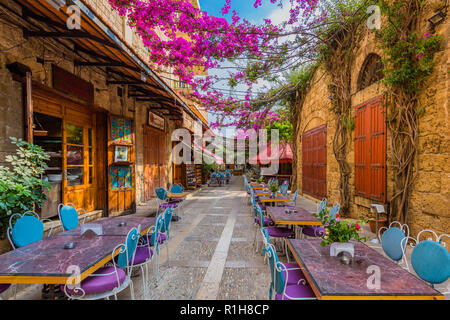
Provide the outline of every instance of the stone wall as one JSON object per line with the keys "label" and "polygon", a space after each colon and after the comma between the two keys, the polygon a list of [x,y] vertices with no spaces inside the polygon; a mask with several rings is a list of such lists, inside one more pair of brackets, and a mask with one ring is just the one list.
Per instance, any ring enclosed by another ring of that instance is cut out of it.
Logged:
{"label": "stone wall", "polygon": [[[118,96],[117,89],[120,85],[106,85],[106,73],[103,68],[83,67],[74,66],[74,61],[77,57],[73,51],[62,46],[52,39],[42,39],[30,38],[26,41],[22,35],[22,29],[0,17],[0,49],[4,50],[8,48],[13,48],[0,53],[0,165],[4,164],[4,156],[12,153],[16,149],[9,142],[8,136],[23,137],[24,133],[24,121],[22,97],[22,87],[20,83],[12,80],[12,76],[6,65],[15,62],[19,62],[31,68],[34,81],[52,88],[52,63],[91,83],[94,85],[94,105],[98,108],[106,110],[110,114],[134,119],[136,138],[136,203],[142,202],[144,193],[143,166],[143,125],[146,121],[148,104],[137,102],[132,98],[128,98],[127,86],[120,86],[124,89],[122,97]],[[99,1],[86,1],[95,11],[108,19],[110,25],[116,32],[120,32],[120,25],[124,24],[119,16],[113,12],[106,0]],[[175,124],[166,118],[166,141],[167,159],[170,159],[171,144],[170,140]],[[20,14],[20,7],[10,0],[0,0],[1,4],[13,9]],[[172,171],[168,163],[167,176],[170,180]],[[47,61],[42,64],[36,61],[37,56]]]}
{"label": "stone wall", "polygon": [[[439,233],[449,233],[450,229],[450,169],[450,109],[449,105],[450,85],[449,73],[450,59],[450,20],[448,17],[444,23],[436,27],[436,34],[442,35],[444,39],[442,50],[435,55],[435,68],[425,87],[420,93],[420,104],[426,111],[419,121],[419,152],[417,160],[419,172],[414,184],[408,223],[414,236],[422,229],[432,229]],[[339,176],[338,165],[334,156],[332,142],[335,129],[335,115],[329,111],[331,105],[328,92],[329,77],[323,68],[319,68],[313,77],[311,89],[307,94],[300,115],[300,132],[297,138],[297,154],[298,160],[296,173],[298,173],[297,186],[301,192],[302,155],[301,134],[326,122],[327,126],[327,197],[330,204],[340,202],[339,187]],[[385,90],[381,83],[376,83],[360,91],[357,90],[357,80],[365,58],[371,53],[382,54],[376,43],[372,34],[366,33],[354,54],[354,63],[352,67],[352,80],[351,89],[353,114],[356,106],[375,97],[382,95]],[[354,131],[349,136],[350,148],[347,160],[351,168],[350,184],[351,200],[349,216],[353,218],[374,216],[370,213],[370,204],[376,201],[354,195]],[[419,34],[424,34],[429,31],[429,24],[427,20],[436,11],[438,1],[431,1],[426,4],[420,19]],[[393,197],[393,169],[389,158],[390,150],[389,140],[391,135],[387,131],[387,201]]]}

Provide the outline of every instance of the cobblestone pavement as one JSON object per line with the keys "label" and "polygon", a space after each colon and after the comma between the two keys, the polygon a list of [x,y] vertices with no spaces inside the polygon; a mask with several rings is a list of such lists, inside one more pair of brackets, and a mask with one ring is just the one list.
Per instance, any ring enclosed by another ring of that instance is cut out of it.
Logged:
{"label": "cobblestone pavement", "polygon": [[[147,294],[143,290],[141,274],[138,270],[132,277],[136,299],[171,300],[213,299],[224,300],[254,299],[263,300],[268,299],[270,275],[261,253],[256,253],[253,245],[255,230],[246,192],[245,193],[242,177],[233,177],[231,184],[220,187],[205,187],[189,196],[184,202],[180,213],[181,221],[172,222],[169,249],[169,259],[167,259],[166,248],[161,246],[159,276],[159,280],[157,284],[154,275],[153,264],[149,271],[150,277]],[[17,299],[40,299],[41,286],[31,286],[18,293]],[[316,211],[317,203],[298,196],[297,204],[312,212]],[[119,299],[130,299],[130,290],[126,289],[118,295]],[[364,225],[364,235],[370,238],[374,238],[368,227]],[[368,242],[367,244],[382,253],[381,247]],[[145,215],[145,210],[138,210],[138,215]],[[286,261],[286,257],[280,255],[280,261]],[[450,279],[445,286],[449,285]]]}
{"label": "cobblestone pavement", "polygon": [[[253,248],[254,228],[253,222],[247,203],[247,196],[244,190],[242,177],[234,177],[229,185],[218,187],[205,187],[194,195],[185,201],[180,215],[182,220],[172,223],[169,262],[163,249],[160,256],[161,266],[159,271],[160,277],[157,287],[153,277],[147,296],[142,289],[140,275],[134,279],[136,299],[267,299],[270,276],[262,255],[257,254]],[[130,293],[125,291],[118,298],[127,299]]]}

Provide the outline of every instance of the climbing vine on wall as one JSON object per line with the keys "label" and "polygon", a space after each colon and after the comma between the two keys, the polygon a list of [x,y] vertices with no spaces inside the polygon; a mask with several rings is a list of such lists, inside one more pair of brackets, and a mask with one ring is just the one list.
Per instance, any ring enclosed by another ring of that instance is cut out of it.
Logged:
{"label": "climbing vine on wall", "polygon": [[434,55],[439,49],[441,38],[428,33],[418,34],[418,18],[423,5],[421,1],[413,0],[400,0],[392,1],[380,0],[379,4],[386,21],[381,29],[376,32],[377,40],[384,53],[383,63],[385,67],[383,71],[385,75],[384,82],[387,89],[385,96],[387,126],[390,134],[390,150],[389,159],[394,171],[394,192],[391,201],[391,219],[406,222],[409,209],[412,187],[417,169],[417,151],[419,131],[418,124],[419,118],[423,111],[419,104],[418,93],[423,87],[424,82],[433,71],[433,61]]}
{"label": "climbing vine on wall", "polygon": [[285,103],[289,108],[289,120],[292,124],[293,128],[293,132],[292,136],[294,140],[292,144],[293,158],[292,166],[293,170],[291,185],[297,188],[298,184],[298,173],[296,169],[298,161],[298,139],[302,137],[300,135],[301,117],[301,113],[307,92],[311,86],[312,78],[317,67],[316,65],[311,65],[295,74],[291,80],[291,82],[295,82],[296,86],[294,91],[292,91],[290,95],[286,97]]}
{"label": "climbing vine on wall", "polygon": [[350,178],[351,168],[347,160],[350,149],[350,133],[354,126],[354,122],[351,112],[351,68],[354,56],[353,54],[362,37],[361,27],[365,19],[365,13],[360,11],[356,11],[349,14],[342,13],[344,23],[341,23],[337,29],[329,29],[330,41],[321,47],[321,53],[325,68],[331,79],[329,89],[331,96],[331,110],[335,115],[335,123],[336,129],[333,138],[333,151],[339,167],[340,178],[339,183],[340,199],[341,209],[343,213],[347,213],[349,209],[351,196],[350,185]]}

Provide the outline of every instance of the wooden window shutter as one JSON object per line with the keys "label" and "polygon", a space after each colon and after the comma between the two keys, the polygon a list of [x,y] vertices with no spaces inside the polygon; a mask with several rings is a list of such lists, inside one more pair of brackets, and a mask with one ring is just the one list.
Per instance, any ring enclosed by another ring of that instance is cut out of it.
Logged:
{"label": "wooden window shutter", "polygon": [[357,107],[355,111],[355,186],[356,194],[362,196],[366,196],[369,194],[368,185],[368,177],[367,170],[369,165],[368,160],[366,155],[368,150],[367,143],[369,139],[367,138],[369,129],[366,123],[367,121],[367,105],[362,105]]}
{"label": "wooden window shutter", "polygon": [[380,201],[385,202],[386,198],[385,190],[386,186],[386,128],[382,98],[378,97],[355,108],[355,194],[361,196]]}
{"label": "wooden window shutter", "polygon": [[386,176],[386,126],[384,116],[382,100],[380,99],[375,99],[369,106],[371,124],[370,141],[370,151],[369,155],[370,159],[370,198],[385,202]]}

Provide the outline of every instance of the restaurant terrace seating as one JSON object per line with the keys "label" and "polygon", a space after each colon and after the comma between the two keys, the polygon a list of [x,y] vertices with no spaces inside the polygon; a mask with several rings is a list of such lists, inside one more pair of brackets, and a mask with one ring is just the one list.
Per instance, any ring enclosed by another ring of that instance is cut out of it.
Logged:
{"label": "restaurant terrace seating", "polygon": [[[82,213],[87,214],[85,210],[81,208],[77,209],[74,204],[70,203],[66,203],[68,204],[59,204],[58,207],[58,215],[61,222],[62,226],[65,231],[73,229],[78,227],[79,223],[79,211],[84,212]],[[86,215],[85,215],[82,223],[84,224],[86,217]]]}
{"label": "restaurant terrace seating", "polygon": [[270,268],[271,280],[269,291],[269,299],[272,300],[275,292],[275,300],[315,300],[316,298],[314,293],[305,279],[304,275],[299,266],[295,264],[290,264],[286,265],[280,262],[276,253],[276,251],[273,245],[269,245],[267,251]]}
{"label": "restaurant terrace seating", "polygon": [[[126,237],[125,242],[116,246],[112,252],[112,257],[111,262],[96,271],[78,284],[66,284],[62,287],[69,299],[84,300],[88,300],[109,299],[112,295],[117,301],[117,294],[130,286],[131,299],[134,300],[134,287],[131,278],[131,272],[134,261],[139,238],[139,232],[137,228],[132,228]],[[119,250],[117,258],[113,255]]]}
{"label": "restaurant terrace seating", "polygon": [[378,237],[381,241],[382,248],[385,254],[394,261],[399,264],[401,261],[403,267],[409,271],[409,267],[407,262],[405,250],[407,245],[407,241],[409,237],[409,228],[407,224],[402,224],[398,221],[394,221],[390,223],[389,228],[381,227],[378,231]]}

